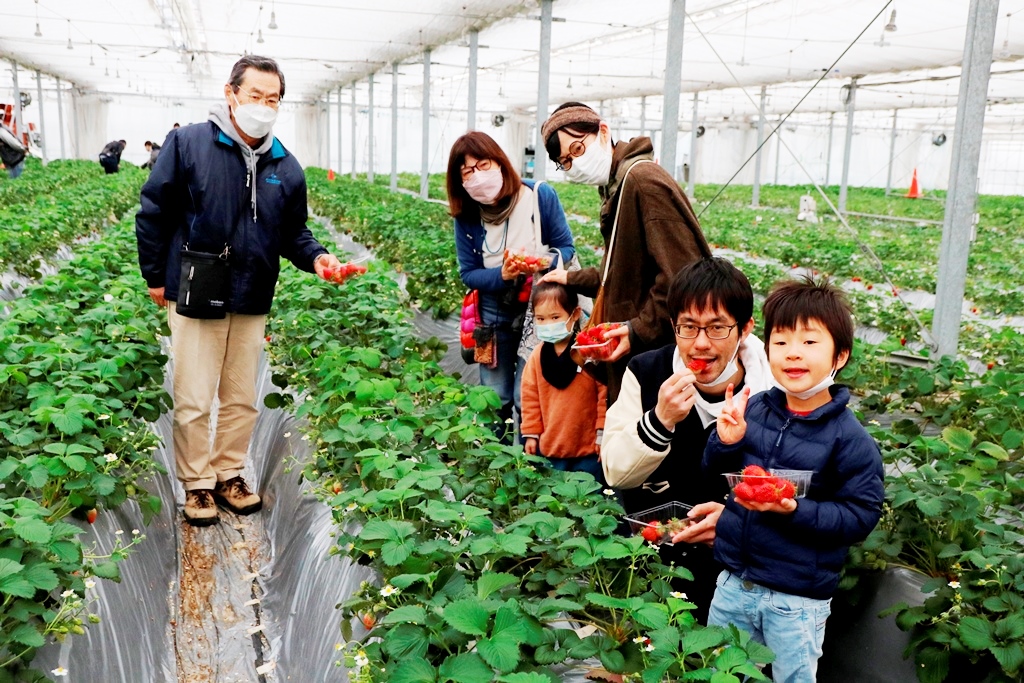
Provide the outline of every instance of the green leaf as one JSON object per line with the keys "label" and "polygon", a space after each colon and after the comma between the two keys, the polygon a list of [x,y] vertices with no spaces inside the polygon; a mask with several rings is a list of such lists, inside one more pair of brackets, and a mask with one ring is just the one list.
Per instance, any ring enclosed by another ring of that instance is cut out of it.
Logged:
{"label": "green leaf", "polygon": [[1001,438],[1001,442],[1004,447],[1009,450],[1015,450],[1021,446],[1024,441],[1024,432],[1010,429],[1006,431]]}
{"label": "green leaf", "polygon": [[655,603],[648,603],[633,612],[632,615],[637,622],[649,629],[657,629],[664,628],[668,623],[668,609],[666,605]]}
{"label": "green leaf", "polygon": [[117,563],[111,561],[95,564],[92,568],[94,574],[99,577],[108,579],[119,582],[121,577]]}
{"label": "green leaf", "polygon": [[493,679],[494,675],[493,671],[476,652],[469,652],[447,657],[440,667],[439,672],[441,681],[452,681],[456,683],[490,683]]}
{"label": "green leaf", "polygon": [[477,582],[477,596],[481,601],[487,598],[493,593],[511,585],[518,583],[519,578],[507,573],[502,573],[484,572],[480,576]]}
{"label": "green leaf", "polygon": [[31,517],[23,517],[16,520],[13,526],[13,530],[15,534],[27,542],[41,544],[49,543],[52,536],[52,529],[47,523],[40,519]]}
{"label": "green leaf", "polygon": [[740,679],[733,674],[721,671],[717,671],[712,676],[710,680],[713,683],[740,683]]}
{"label": "green leaf", "polygon": [[410,544],[404,540],[400,542],[390,541],[385,542],[381,549],[381,558],[384,563],[389,566],[397,566],[406,560],[411,554],[413,549]]}
{"label": "green leaf", "polygon": [[924,515],[931,517],[939,517],[946,509],[946,504],[941,498],[929,497],[919,497],[914,500],[917,507]]}
{"label": "green leaf", "polygon": [[477,642],[477,648],[483,658],[487,663],[501,672],[506,673],[514,669],[518,664],[521,658],[519,644],[515,638],[505,634],[501,634],[491,638],[483,638]]}
{"label": "green leaf", "polygon": [[1004,671],[1005,672],[1012,675],[1018,672],[1024,664],[1024,650],[1020,642],[1012,642],[1005,646],[996,646],[989,648]]}
{"label": "green leaf", "polygon": [[41,590],[50,591],[56,588],[59,584],[59,579],[56,573],[48,567],[40,564],[26,566],[21,576],[36,588]]}
{"label": "green leaf", "polygon": [[500,676],[497,680],[503,683],[551,683],[551,679],[543,674],[535,672],[516,672]]}
{"label": "green leaf", "polygon": [[618,598],[599,593],[593,592],[586,594],[585,598],[592,604],[611,609],[638,609],[644,605],[643,599],[638,597],[628,598]]}
{"label": "green leaf", "polygon": [[482,636],[487,634],[487,629],[490,613],[474,600],[460,600],[450,604],[444,609],[443,616],[446,622],[453,628],[463,633],[470,635]]}
{"label": "green leaf", "polygon": [[714,660],[714,667],[722,671],[731,671],[735,668],[747,662],[747,657],[746,653],[742,648],[734,647],[727,647]]}
{"label": "green leaf", "polygon": [[611,650],[609,651],[599,651],[598,657],[604,667],[609,671],[615,673],[623,673],[625,668],[625,658],[622,652],[618,650]]}
{"label": "green leaf", "polygon": [[992,457],[1000,461],[1006,461],[1009,459],[1009,455],[1004,448],[996,444],[986,441],[979,443],[975,446],[976,450],[983,452]]}
{"label": "green leaf", "polygon": [[58,430],[64,434],[72,436],[81,432],[84,425],[84,417],[81,411],[68,408],[66,409],[52,413],[51,419],[53,424]]}
{"label": "green leaf", "polygon": [[387,633],[384,638],[384,649],[395,659],[401,661],[422,659],[426,654],[429,646],[428,632],[423,627],[410,624],[401,624]]}
{"label": "green leaf", "polygon": [[13,596],[27,598],[33,598],[36,591],[35,587],[25,579],[18,576],[9,576],[0,580],[0,593],[6,593]]}
{"label": "green leaf", "polygon": [[995,637],[999,640],[1017,640],[1024,636],[1024,616],[1019,613],[1012,613],[1005,618],[995,621]]}
{"label": "green leaf", "polygon": [[423,607],[416,605],[404,605],[393,610],[386,615],[382,621],[383,624],[399,624],[404,623],[423,624],[426,619],[426,611]]}
{"label": "green leaf", "polygon": [[24,569],[24,565],[9,559],[0,559],[0,580],[18,573]]}
{"label": "green leaf", "polygon": [[698,628],[684,635],[683,640],[683,650],[684,654],[692,654],[714,648],[722,644],[726,639],[726,634],[722,629],[709,627],[705,628]]}
{"label": "green leaf", "polygon": [[963,552],[960,546],[955,543],[949,543],[942,548],[936,557],[942,558],[946,558],[958,556]]}
{"label": "green leaf", "polygon": [[76,472],[84,472],[88,465],[87,460],[80,455],[68,455],[63,458],[66,465],[72,470]]}
{"label": "green leaf", "polygon": [[915,662],[918,666],[917,671],[919,683],[944,683],[948,675],[950,654],[949,650],[932,647],[926,647],[916,655]]}
{"label": "green leaf", "polygon": [[951,426],[945,428],[942,433],[942,440],[952,448],[963,451],[968,451],[971,447],[974,441],[974,434],[965,428]]}
{"label": "green leaf", "polygon": [[45,646],[45,638],[42,634],[38,632],[34,624],[28,623],[23,623],[13,629],[8,638],[12,641],[29,647],[38,648]]}
{"label": "green leaf", "polygon": [[754,640],[749,640],[744,646],[749,660],[759,664],[766,664],[775,661],[775,654],[769,647]]}
{"label": "green leaf", "polygon": [[987,649],[991,647],[995,644],[993,638],[994,624],[984,619],[977,617],[970,616],[962,619],[958,628],[958,634],[960,639],[968,648],[979,651]]}
{"label": "green leaf", "polygon": [[392,683],[435,683],[436,679],[437,671],[434,667],[425,660],[420,658],[414,659],[402,659],[391,674],[388,680]]}
{"label": "green leaf", "polygon": [[564,661],[568,655],[568,651],[564,649],[555,650],[551,644],[545,644],[536,648],[534,652],[534,659],[538,665],[547,665],[558,664]]}

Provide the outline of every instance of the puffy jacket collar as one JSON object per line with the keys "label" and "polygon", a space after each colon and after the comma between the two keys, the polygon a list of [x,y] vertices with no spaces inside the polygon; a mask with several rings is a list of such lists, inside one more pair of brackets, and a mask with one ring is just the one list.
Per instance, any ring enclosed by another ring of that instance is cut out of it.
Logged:
{"label": "puffy jacket collar", "polygon": [[[276,137],[274,137],[269,152],[270,157],[274,159],[280,159],[287,156],[287,151]],[[236,146],[236,143],[221,130],[219,130],[217,141],[220,144],[231,147]]]}
{"label": "puffy jacket collar", "polygon": [[787,407],[786,394],[775,386],[765,393],[765,402],[769,408],[784,420],[793,419],[813,421],[825,418],[830,418],[841,413],[845,410],[850,399],[849,389],[844,385],[834,385],[829,388],[832,398],[830,402],[816,409],[806,416],[793,414]]}

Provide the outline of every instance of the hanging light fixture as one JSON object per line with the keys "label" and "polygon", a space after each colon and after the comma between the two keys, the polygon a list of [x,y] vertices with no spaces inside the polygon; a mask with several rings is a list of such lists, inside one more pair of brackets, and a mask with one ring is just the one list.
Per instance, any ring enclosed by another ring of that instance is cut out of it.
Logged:
{"label": "hanging light fixture", "polygon": [[35,0],[35,5],[36,19],[34,37],[42,37],[42,33],[41,33],[39,20],[38,13],[38,1],[40,0]]}
{"label": "hanging light fixture", "polygon": [[71,23],[68,19],[68,37],[67,50],[73,50],[74,48],[71,37]]}
{"label": "hanging light fixture", "polygon": [[262,44],[265,42],[263,37],[262,34],[262,30],[261,28],[258,32],[258,37],[255,43]]}
{"label": "hanging light fixture", "polygon": [[275,4],[272,1],[272,9],[270,17],[270,21],[268,25],[268,29],[272,30],[276,30],[278,27],[276,20]]}
{"label": "hanging light fixture", "polygon": [[897,10],[893,9],[889,18],[889,22],[885,25],[884,30],[888,32],[893,32],[897,31],[896,20],[896,11]]}
{"label": "hanging light fixture", "polygon": [[94,58],[93,53],[93,42],[94,41],[90,40],[90,60],[89,65],[91,66],[95,66]]}
{"label": "hanging light fixture", "polygon": [[1011,52],[1009,44],[1010,26],[1010,21],[1012,17],[1012,13],[1007,13],[1006,17],[1007,21],[1006,26],[1006,37],[1005,37],[1001,48],[998,54],[998,58],[1006,59],[1011,56]]}

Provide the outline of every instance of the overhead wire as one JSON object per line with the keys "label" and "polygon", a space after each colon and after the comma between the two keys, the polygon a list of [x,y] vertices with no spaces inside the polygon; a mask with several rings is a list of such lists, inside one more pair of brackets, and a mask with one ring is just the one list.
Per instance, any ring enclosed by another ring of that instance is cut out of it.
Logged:
{"label": "overhead wire", "polygon": [[[829,67],[822,74],[794,106],[769,133],[753,152],[699,212],[698,219],[717,200],[743,169],[760,151],[774,135],[779,135],[778,140],[787,150],[813,185],[823,200],[846,230],[850,233],[861,251],[868,257],[898,300],[918,327],[922,338],[933,352],[939,347],[930,332],[900,292],[886,270],[884,264],[871,247],[865,243],[834,204],[778,131],[815,88],[820,84],[845,55],[883,14],[893,0],[886,0],[879,12],[872,18]],[[691,23],[726,69],[752,105],[760,109],[753,97],[742,84],[705,34],[691,17]]]}

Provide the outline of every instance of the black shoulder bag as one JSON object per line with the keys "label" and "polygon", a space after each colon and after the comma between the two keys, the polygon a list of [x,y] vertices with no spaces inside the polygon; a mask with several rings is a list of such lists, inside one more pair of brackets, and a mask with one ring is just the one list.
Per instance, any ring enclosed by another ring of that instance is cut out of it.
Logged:
{"label": "black shoulder bag", "polygon": [[222,252],[218,254],[190,250],[187,240],[182,246],[178,299],[176,303],[176,312],[182,316],[198,319],[222,319],[226,317],[226,310],[231,291],[230,243],[226,243]]}

